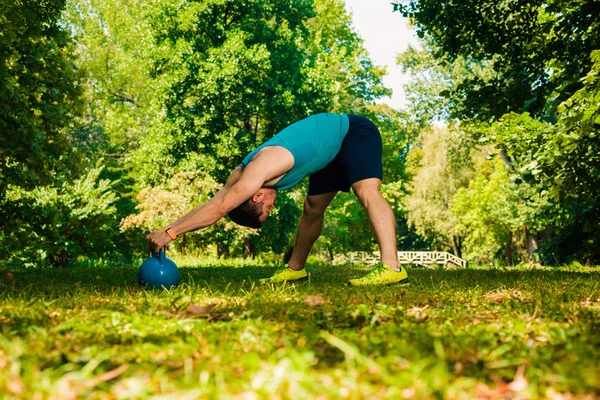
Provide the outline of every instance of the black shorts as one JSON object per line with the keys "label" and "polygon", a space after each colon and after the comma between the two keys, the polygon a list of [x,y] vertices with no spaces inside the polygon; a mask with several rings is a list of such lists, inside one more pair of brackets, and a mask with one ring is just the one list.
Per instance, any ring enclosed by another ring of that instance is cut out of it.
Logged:
{"label": "black shorts", "polygon": [[365,117],[349,114],[349,130],[343,141],[339,152],[333,160],[322,169],[310,175],[309,182],[308,195],[317,195],[337,191],[348,192],[353,184],[363,179],[374,178],[382,179],[383,175],[382,162],[382,144],[381,135],[375,124]]}

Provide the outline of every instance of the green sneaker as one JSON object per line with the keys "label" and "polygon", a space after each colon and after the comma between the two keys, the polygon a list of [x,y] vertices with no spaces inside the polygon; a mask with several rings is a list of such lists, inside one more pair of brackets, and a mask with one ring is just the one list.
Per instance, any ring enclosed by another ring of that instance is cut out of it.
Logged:
{"label": "green sneaker", "polygon": [[268,283],[293,282],[297,282],[304,281],[308,279],[308,274],[305,268],[299,271],[291,269],[286,266],[277,270],[271,277],[260,280],[260,283]]}
{"label": "green sneaker", "polygon": [[400,271],[396,271],[389,266],[380,262],[375,266],[373,270],[363,277],[358,279],[353,279],[348,282],[349,285],[354,286],[380,285],[399,284],[409,284],[409,278],[406,269],[401,267]]}

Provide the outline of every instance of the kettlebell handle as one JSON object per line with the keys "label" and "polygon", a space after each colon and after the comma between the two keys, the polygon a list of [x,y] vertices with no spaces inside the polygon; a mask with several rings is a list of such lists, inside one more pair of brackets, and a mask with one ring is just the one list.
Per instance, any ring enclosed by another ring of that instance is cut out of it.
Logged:
{"label": "kettlebell handle", "polygon": [[166,256],[166,251],[164,247],[160,249],[159,252],[152,252],[152,257],[155,257],[159,259],[162,264],[165,260]]}

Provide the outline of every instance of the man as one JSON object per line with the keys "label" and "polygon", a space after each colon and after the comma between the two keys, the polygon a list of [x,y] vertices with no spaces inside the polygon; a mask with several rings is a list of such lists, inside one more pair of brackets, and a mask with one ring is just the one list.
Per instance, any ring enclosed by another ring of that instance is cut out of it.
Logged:
{"label": "man", "polygon": [[150,251],[156,251],[182,234],[209,226],[227,214],[236,223],[258,229],[272,211],[279,190],[289,189],[298,183],[306,176],[310,176],[308,192],[301,217],[298,225],[294,249],[288,264],[263,282],[299,281],[308,278],[305,263],[313,245],[321,233],[325,211],[339,190],[348,192],[351,188],[366,210],[380,248],[381,262],[368,274],[362,278],[350,280],[349,284],[357,286],[399,283],[408,283],[407,271],[400,266],[396,252],[395,217],[390,206],[380,193],[382,181],[382,144],[379,130],[371,121],[361,116],[324,113],[309,117],[289,126],[246,156],[241,165],[232,172],[225,185],[212,199],[196,208],[170,225],[147,236]]}

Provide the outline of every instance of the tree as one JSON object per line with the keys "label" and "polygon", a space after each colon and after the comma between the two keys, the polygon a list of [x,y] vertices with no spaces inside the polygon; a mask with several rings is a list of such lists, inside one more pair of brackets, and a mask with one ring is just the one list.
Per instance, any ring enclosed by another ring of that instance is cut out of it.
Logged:
{"label": "tree", "polygon": [[68,134],[73,116],[77,115],[79,94],[78,75],[73,63],[73,47],[68,33],[58,22],[65,0],[54,0],[42,1],[25,0],[5,3],[0,10],[0,98],[2,105],[0,112],[0,211],[3,203],[7,185],[12,184],[31,189],[35,186],[52,182],[59,173],[69,174],[69,166],[76,164],[76,158],[71,149],[71,140]]}
{"label": "tree", "polygon": [[[594,1],[555,0],[550,2],[523,2],[515,0],[500,3],[482,0],[463,2],[410,1],[406,5],[396,4],[395,8],[411,18],[441,69],[466,63],[470,69],[483,68],[484,74],[463,74],[448,91],[438,93],[446,98],[453,116],[476,124],[476,129],[469,129],[474,139],[496,147],[511,172],[513,182],[524,184],[523,190],[530,188],[549,193],[560,208],[560,216],[553,231],[542,233],[545,243],[591,260],[598,259],[598,224],[598,204],[600,197],[598,180],[600,143],[598,139],[597,75],[598,71],[597,50],[600,44],[600,10]],[[562,240],[572,242],[576,236],[587,250],[576,249]],[[549,251],[553,260],[568,260],[571,255]],[[542,248],[550,249],[543,243]]]}
{"label": "tree", "polygon": [[314,7],[315,15],[306,22],[309,34],[305,44],[308,58],[305,68],[307,76],[306,89],[317,102],[311,109],[313,113],[321,111],[330,111],[344,113],[360,113],[365,111],[365,105],[372,103],[377,99],[391,94],[390,90],[384,86],[382,80],[386,72],[384,68],[375,66],[370,58],[361,38],[352,26],[351,16],[346,10],[342,0],[314,0]]}
{"label": "tree", "polygon": [[404,73],[410,76],[410,80],[404,88],[406,95],[408,110],[407,114],[414,128],[413,141],[417,138],[420,131],[436,121],[448,121],[450,117],[450,101],[442,95],[453,87],[454,81],[451,71],[436,60],[432,48],[423,42],[420,49],[410,46],[402,53],[397,56],[397,64],[401,66]]}
{"label": "tree", "polygon": [[539,154],[539,163],[544,170],[544,176],[546,180],[552,179],[561,196],[590,197],[600,198],[600,53],[600,49],[591,53],[593,64],[587,75],[582,79],[583,87],[576,92],[568,99],[559,105],[558,110],[559,114],[558,125],[559,134],[552,136],[552,140],[546,143]]}
{"label": "tree", "polygon": [[469,184],[468,188],[460,188],[453,197],[451,211],[455,221],[454,231],[464,237],[464,243],[467,250],[466,257],[479,263],[493,262],[497,258],[502,258],[507,265],[513,265],[515,260],[531,262],[535,260],[534,253],[538,248],[535,236],[555,221],[553,206],[549,199],[533,187],[529,187],[525,184],[517,184],[510,179],[510,171],[498,156],[492,161],[482,161],[488,166],[480,165],[477,175]]}
{"label": "tree", "polygon": [[543,115],[552,119],[557,105],[571,96],[582,86],[580,79],[590,68],[591,63],[589,57],[591,51],[600,47],[600,10],[594,0],[578,1],[573,0],[533,1],[512,0],[499,3],[487,0],[451,1],[422,1],[410,0],[407,5],[397,4],[396,8],[413,21],[419,36],[426,39],[436,50],[436,58],[442,60],[446,57],[452,62],[462,55],[466,60],[478,63],[488,62],[496,74],[485,79],[478,76],[465,76],[461,84],[452,94],[456,102],[462,104],[461,116],[481,118],[498,117],[512,111],[520,113],[526,111],[535,116]]}
{"label": "tree", "polygon": [[451,212],[453,195],[461,188],[466,187],[475,174],[472,158],[476,155],[469,143],[465,141],[465,136],[461,129],[455,126],[427,129],[423,131],[416,146],[411,149],[410,160],[411,171],[414,175],[410,185],[410,193],[404,200],[405,206],[408,212],[408,223],[415,228],[417,233],[423,236],[432,238],[436,247],[440,250],[452,248],[456,256],[462,257],[462,244],[464,233],[454,229],[457,223],[456,218]]}
{"label": "tree", "polygon": [[187,168],[212,168],[211,174],[220,182],[224,182],[228,174],[249,151],[288,124],[306,115],[306,101],[302,93],[304,53],[298,46],[297,39],[308,36],[303,23],[313,13],[308,2],[270,2],[257,0],[243,5],[235,1],[164,1],[155,3],[148,12],[153,37],[157,45],[151,74],[160,80],[165,121],[160,134],[169,138],[162,152],[177,164],[185,163]]}
{"label": "tree", "polygon": [[152,55],[155,48],[150,25],[146,19],[147,7],[142,2],[117,0],[104,1],[94,0],[69,0],[63,20],[70,29],[76,42],[79,55],[77,65],[85,73],[82,81],[84,113],[81,119],[81,129],[75,133],[84,138],[97,157],[104,157],[114,168],[123,167],[127,162],[128,153],[139,146],[139,142],[148,135],[150,129],[160,119],[160,109],[157,99],[160,88],[150,74],[152,63]]}
{"label": "tree", "polygon": [[35,1],[26,0],[4,4],[0,11],[0,98],[2,105],[0,112],[0,217],[4,224],[11,224],[0,236],[0,246],[11,259],[26,263],[44,263],[62,267],[79,256],[101,256],[116,248],[117,224],[114,212],[115,196],[110,182],[100,177],[103,167],[86,161],[86,139],[77,138],[72,133],[78,129],[77,119],[80,115],[81,75],[75,64],[76,59],[70,29],[59,19],[66,3],[59,0]]}

